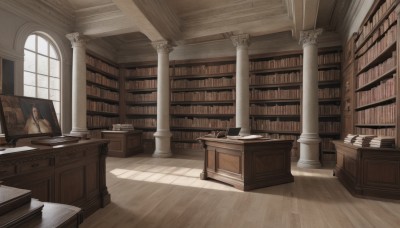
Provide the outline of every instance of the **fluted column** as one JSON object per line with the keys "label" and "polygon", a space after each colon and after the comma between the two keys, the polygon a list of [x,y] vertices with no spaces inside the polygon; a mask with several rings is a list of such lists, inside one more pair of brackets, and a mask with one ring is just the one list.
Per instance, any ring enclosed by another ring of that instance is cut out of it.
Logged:
{"label": "fluted column", "polygon": [[231,39],[237,51],[236,58],[236,127],[241,127],[240,135],[250,135],[249,112],[249,64],[248,47],[250,43],[250,39],[248,34],[239,34],[241,35],[232,36]]}
{"label": "fluted column", "polygon": [[71,42],[73,50],[72,77],[72,127],[71,134],[76,135],[86,135],[88,132],[87,125],[86,112],[87,108],[86,99],[86,44],[87,38],[79,33],[71,33],[66,35],[66,36]]}
{"label": "fluted column", "polygon": [[303,89],[302,106],[302,133],[298,141],[300,144],[300,157],[297,166],[304,168],[318,168],[322,166],[319,160],[319,144],[320,142],[318,124],[319,126],[318,103],[318,58],[317,37],[322,33],[321,29],[316,30],[302,31],[301,34],[300,41],[303,46],[303,84],[302,91]]}
{"label": "fluted column", "polygon": [[155,150],[152,157],[172,157],[171,148],[171,144],[170,140],[172,135],[170,131],[170,89],[169,66],[169,54],[172,50],[172,48],[167,41],[152,42],[153,47],[157,50],[158,56],[157,83],[157,130],[154,134],[155,138]]}

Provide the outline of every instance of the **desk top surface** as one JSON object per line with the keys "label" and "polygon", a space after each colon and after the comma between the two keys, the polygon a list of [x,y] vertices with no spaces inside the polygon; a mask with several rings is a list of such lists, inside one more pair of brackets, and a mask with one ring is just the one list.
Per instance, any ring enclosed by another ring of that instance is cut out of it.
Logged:
{"label": "desk top surface", "polygon": [[217,142],[233,144],[255,144],[259,143],[268,144],[290,143],[294,142],[292,141],[294,140],[275,139],[269,139],[265,138],[255,139],[246,140],[238,139],[216,138],[208,137],[201,137],[197,139],[203,141]]}

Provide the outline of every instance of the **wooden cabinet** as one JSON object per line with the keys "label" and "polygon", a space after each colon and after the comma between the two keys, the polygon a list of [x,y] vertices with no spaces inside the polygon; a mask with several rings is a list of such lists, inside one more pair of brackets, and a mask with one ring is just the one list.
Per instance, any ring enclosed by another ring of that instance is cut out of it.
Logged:
{"label": "wooden cabinet", "polygon": [[55,146],[48,146],[28,145],[39,149],[38,150],[0,154],[0,170],[5,172],[0,172],[0,179],[4,184],[9,186],[32,190],[32,196],[42,201],[46,201],[74,205],[84,209],[85,216],[88,216],[99,208],[107,205],[110,201],[110,196],[107,190],[105,179],[105,159],[107,152],[107,147],[108,141],[104,140],[81,140],[77,143]]}
{"label": "wooden cabinet", "polygon": [[93,138],[101,138],[100,131],[106,129],[110,129],[112,125],[121,122],[119,117],[120,113],[119,107],[120,105],[120,97],[119,66],[115,64],[98,57],[92,53],[87,53],[86,58],[86,73],[87,83],[86,87],[87,95],[87,126],[90,131]]}
{"label": "wooden cabinet", "polygon": [[280,184],[292,182],[294,181],[291,171],[290,151],[292,147],[292,140],[251,140],[247,141],[223,139],[211,138],[201,138],[205,153],[204,164],[204,169],[200,177],[203,179],[211,178],[226,183],[230,184],[241,190],[247,190]]}
{"label": "wooden cabinet", "polygon": [[108,156],[121,157],[127,157],[143,152],[142,137],[142,131],[135,130],[137,131],[102,131],[102,138],[110,141],[109,145]]}
{"label": "wooden cabinet", "polygon": [[365,148],[357,147],[337,141],[334,142],[337,153],[337,161],[335,171],[337,177],[350,192],[357,196],[367,196],[400,199],[400,150],[396,149]]}

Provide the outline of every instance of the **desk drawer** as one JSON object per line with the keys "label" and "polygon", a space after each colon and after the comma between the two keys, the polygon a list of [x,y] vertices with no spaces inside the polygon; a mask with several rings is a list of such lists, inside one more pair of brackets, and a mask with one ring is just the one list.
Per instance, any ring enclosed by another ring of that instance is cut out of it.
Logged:
{"label": "desk drawer", "polygon": [[18,164],[18,172],[21,173],[29,172],[37,170],[44,168],[51,167],[51,160],[50,158],[46,158],[44,159],[40,159],[36,160],[28,161]]}
{"label": "desk drawer", "polygon": [[16,174],[16,170],[14,165],[8,164],[0,164],[0,178],[11,176]]}

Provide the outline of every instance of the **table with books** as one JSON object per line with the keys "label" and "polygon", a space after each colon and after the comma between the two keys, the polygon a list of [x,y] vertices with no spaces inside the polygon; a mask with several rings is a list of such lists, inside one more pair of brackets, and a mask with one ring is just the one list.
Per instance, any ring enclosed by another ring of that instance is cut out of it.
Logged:
{"label": "table with books", "polygon": [[373,135],[353,135],[349,134],[343,141],[334,141],[337,154],[337,160],[334,172],[340,181],[350,192],[356,196],[364,196],[400,199],[400,150],[394,147],[395,142],[393,137],[380,137]]}

